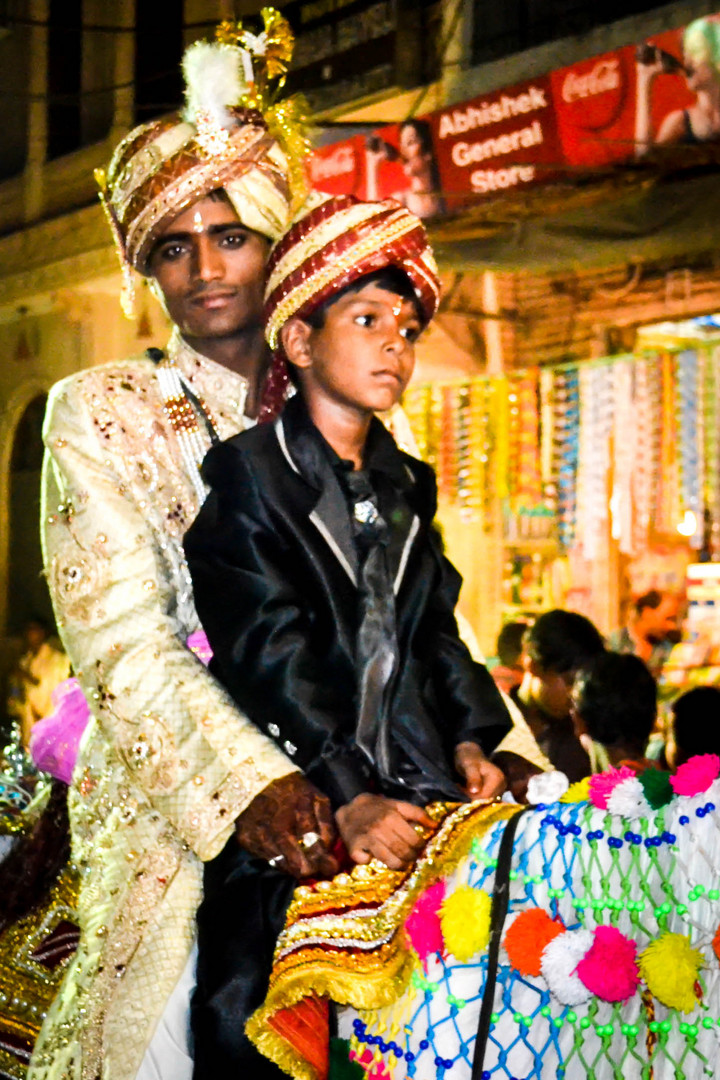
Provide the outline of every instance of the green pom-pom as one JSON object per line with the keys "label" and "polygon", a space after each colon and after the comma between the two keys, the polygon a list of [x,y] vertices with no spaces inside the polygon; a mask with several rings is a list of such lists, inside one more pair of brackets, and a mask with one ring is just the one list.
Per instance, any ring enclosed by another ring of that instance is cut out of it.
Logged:
{"label": "green pom-pom", "polygon": [[329,1067],[328,1080],[365,1080],[365,1071],[359,1062],[349,1060],[350,1044],[348,1040],[337,1038],[331,1038],[329,1050]]}
{"label": "green pom-pom", "polygon": [[659,809],[669,803],[674,797],[674,793],[670,784],[670,773],[654,769],[647,769],[639,778],[647,801],[654,810]]}

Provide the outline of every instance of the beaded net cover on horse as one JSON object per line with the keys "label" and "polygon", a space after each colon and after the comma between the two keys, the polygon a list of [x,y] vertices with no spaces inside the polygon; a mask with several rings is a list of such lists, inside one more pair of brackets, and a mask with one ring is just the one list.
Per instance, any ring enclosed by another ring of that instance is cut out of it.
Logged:
{"label": "beaded net cover on horse", "polygon": [[[707,755],[692,759],[673,776],[652,769],[640,777],[625,768],[598,775],[571,788],[560,802],[528,808],[498,804],[432,808],[437,828],[412,871],[402,874],[375,864],[297,891],[277,952],[268,999],[247,1029],[260,1048],[294,1077],[310,1080],[371,1077],[377,1080],[470,1080],[504,1080],[555,1077],[624,1080],[714,1076],[720,1036],[720,884],[717,873],[720,835],[720,759]],[[339,1037],[328,1046],[328,1000],[339,1005]]]}

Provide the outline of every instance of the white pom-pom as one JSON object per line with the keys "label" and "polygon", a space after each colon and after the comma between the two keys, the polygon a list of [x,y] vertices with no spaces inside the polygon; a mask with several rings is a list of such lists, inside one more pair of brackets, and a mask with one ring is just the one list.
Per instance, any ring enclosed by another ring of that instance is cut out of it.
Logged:
{"label": "white pom-pom", "polygon": [[594,939],[592,931],[581,929],[567,932],[556,937],[544,948],[541,959],[541,970],[551,992],[564,1005],[575,1006],[587,1001],[591,996],[590,992],[575,973],[578,964],[592,946]]}
{"label": "white pom-pom", "polygon": [[612,814],[633,819],[652,816],[653,811],[645,796],[641,782],[636,776],[622,781],[614,787],[607,801],[607,811]]}
{"label": "white pom-pom", "polygon": [[527,787],[527,801],[532,805],[557,802],[569,789],[569,781],[566,775],[558,769],[534,775],[529,779]]}
{"label": "white pom-pom", "polygon": [[202,42],[196,42],[187,49],[183,58],[183,69],[186,85],[186,106],[183,115],[188,122],[196,123],[198,114],[203,114],[219,127],[228,128],[233,127],[233,118],[226,108],[237,104],[248,88],[242,73],[242,49],[231,45]]}

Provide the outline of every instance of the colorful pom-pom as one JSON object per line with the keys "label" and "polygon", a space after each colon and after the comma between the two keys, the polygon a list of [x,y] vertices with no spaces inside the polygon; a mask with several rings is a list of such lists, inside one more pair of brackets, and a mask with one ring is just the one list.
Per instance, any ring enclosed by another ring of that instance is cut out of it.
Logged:
{"label": "colorful pom-pom", "polygon": [[675,774],[670,777],[670,784],[677,795],[692,796],[704,793],[720,775],[720,756],[713,754],[695,755],[678,768]]}
{"label": "colorful pom-pom", "polygon": [[622,781],[614,787],[607,800],[607,810],[611,814],[631,819],[647,818],[651,811],[651,807],[645,797],[643,788],[638,778],[634,776]]}
{"label": "colorful pom-pom", "polygon": [[527,787],[527,800],[530,805],[535,805],[539,803],[548,804],[559,801],[569,788],[569,782],[565,773],[558,770],[551,770],[530,777]]}
{"label": "colorful pom-pom", "polygon": [[657,810],[666,805],[673,799],[674,793],[670,781],[670,772],[649,768],[639,777],[646,799],[653,810]]}
{"label": "colorful pom-pom", "polygon": [[582,929],[566,932],[554,938],[542,951],[541,970],[551,992],[563,1005],[575,1006],[587,1001],[592,996],[576,973],[577,966],[593,944],[593,935],[589,930]]}
{"label": "colorful pom-pom", "polygon": [[589,779],[589,797],[592,804],[601,809],[607,809],[608,798],[616,786],[624,780],[635,777],[635,771],[627,765],[619,768],[610,768],[607,772],[594,774]]}
{"label": "colorful pom-pom", "polygon": [[640,973],[654,997],[669,1008],[674,1008],[687,1013],[692,1011],[697,1003],[694,986],[703,961],[702,954],[691,947],[689,938],[683,935],[672,933],[664,933],[661,937],[648,945],[639,957]]}
{"label": "colorful pom-pom", "polygon": [[587,989],[600,999],[610,1002],[627,1001],[636,991],[640,982],[637,964],[637,946],[615,927],[602,925],[594,929],[594,942],[589,950],[577,965],[576,974]]}
{"label": "colorful pom-pom", "polygon": [[542,908],[533,908],[519,914],[509,927],[505,935],[504,944],[512,967],[524,976],[539,976],[541,972],[541,963],[542,953],[546,945],[556,937],[565,932],[565,927],[559,919],[554,919]]}
{"label": "colorful pom-pom", "polygon": [[464,885],[457,888],[442,904],[441,917],[442,933],[447,951],[461,962],[465,962],[487,947],[490,931],[491,898],[486,892]]}
{"label": "colorful pom-pom", "polygon": [[720,959],[720,925],[715,934],[712,942],[712,946],[716,956],[719,961]]}
{"label": "colorful pom-pom", "polygon": [[444,945],[440,913],[446,891],[445,882],[441,880],[428,887],[418,898],[406,921],[405,930],[409,943],[424,965],[430,955],[444,952]]}
{"label": "colorful pom-pom", "polygon": [[588,801],[590,796],[590,777],[588,776],[572,784],[559,801],[563,803],[576,803]]}

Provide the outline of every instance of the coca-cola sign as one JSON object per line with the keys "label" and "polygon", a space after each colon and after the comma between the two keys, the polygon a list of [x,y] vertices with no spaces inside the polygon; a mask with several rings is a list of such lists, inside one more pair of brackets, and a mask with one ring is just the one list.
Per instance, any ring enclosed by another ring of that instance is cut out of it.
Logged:
{"label": "coca-cola sign", "polygon": [[626,100],[628,76],[621,53],[615,53],[578,64],[558,73],[559,91],[558,112],[564,112],[570,122],[587,131],[599,131],[606,128],[616,120],[622,111]]}
{"label": "coca-cola sign", "polygon": [[567,172],[592,175],[606,166],[641,157],[656,146],[720,140],[720,126],[709,99],[698,92],[696,70],[703,57],[693,54],[693,41],[702,45],[720,22],[720,16],[704,16],[684,30],[670,30],[514,86],[499,87],[469,101],[453,102],[434,112],[387,125],[317,151],[309,169],[314,186],[332,193],[353,193],[368,199],[395,197],[423,219],[461,210],[467,203],[548,182]]}
{"label": "coca-cola sign", "polygon": [[318,185],[331,178],[343,176],[354,172],[356,167],[355,150],[352,145],[340,144],[336,147],[332,147],[324,154],[317,153],[310,161],[310,177],[313,185]]}
{"label": "coca-cola sign", "polygon": [[567,103],[620,89],[621,85],[620,62],[618,57],[609,57],[596,62],[588,73],[581,73],[574,69],[570,70],[565,77],[562,86],[562,98]]}

